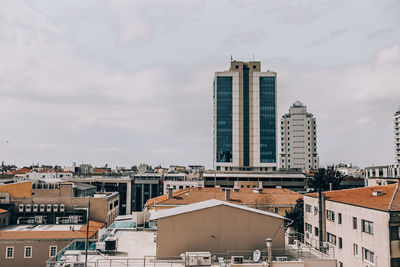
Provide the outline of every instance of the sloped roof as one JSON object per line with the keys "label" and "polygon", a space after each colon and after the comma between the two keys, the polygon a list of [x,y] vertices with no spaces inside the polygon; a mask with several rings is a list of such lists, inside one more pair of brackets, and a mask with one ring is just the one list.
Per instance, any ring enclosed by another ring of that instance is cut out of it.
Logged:
{"label": "sloped roof", "polygon": [[[394,184],[382,186],[364,187],[351,189],[330,191],[324,192],[327,200],[348,204],[362,207],[386,211],[400,211],[400,194],[398,191],[398,183]],[[371,195],[375,191],[380,191],[384,194],[375,196]],[[317,193],[309,193],[311,194],[306,194],[306,196],[317,197]]]}
{"label": "sloped roof", "polygon": [[214,199],[203,201],[192,204],[176,207],[174,208],[161,210],[151,213],[150,219],[153,220],[173,216],[181,214],[214,207],[218,206],[223,205],[248,211],[277,218],[282,219],[286,219],[286,218],[277,214],[253,208],[250,208],[246,206],[234,204],[229,202],[222,201]]}
{"label": "sloped roof", "polygon": [[[300,194],[288,189],[264,188],[261,194],[250,188],[240,188],[239,192],[230,191],[230,202],[235,204],[246,205],[295,205],[297,200],[304,197]],[[225,192],[220,189],[222,188],[201,188],[193,187],[179,190],[174,192],[172,198],[168,198],[167,194],[150,199],[146,203],[146,207],[154,206],[154,201],[156,205],[169,205],[173,206],[193,204],[194,203],[211,199],[216,199],[225,201]]]}
{"label": "sloped roof", "polygon": [[7,211],[9,210],[1,209],[0,207],[0,214],[5,213],[9,212]]}
{"label": "sloped roof", "polygon": [[[13,240],[36,239],[75,239],[86,238],[86,225],[82,225],[79,230],[72,231],[70,230],[64,230],[66,231],[61,230],[53,231],[49,230],[33,231],[0,231],[0,240]],[[100,222],[90,221],[89,224],[89,238],[93,237],[105,224]]]}

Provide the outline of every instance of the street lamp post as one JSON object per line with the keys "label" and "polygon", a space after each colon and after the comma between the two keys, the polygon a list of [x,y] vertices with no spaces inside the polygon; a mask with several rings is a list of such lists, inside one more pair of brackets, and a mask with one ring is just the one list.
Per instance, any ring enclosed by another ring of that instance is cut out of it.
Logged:
{"label": "street lamp post", "polygon": [[271,267],[272,267],[272,240],[271,238],[267,238],[266,241],[267,248],[268,258],[268,266]]}
{"label": "street lamp post", "polygon": [[88,207],[86,208],[74,208],[77,210],[86,210],[87,215],[86,220],[87,220],[86,227],[86,232],[85,249],[85,267],[87,267],[87,261],[88,251],[88,247],[89,229],[89,225],[90,207],[90,198],[89,196],[88,203]]}

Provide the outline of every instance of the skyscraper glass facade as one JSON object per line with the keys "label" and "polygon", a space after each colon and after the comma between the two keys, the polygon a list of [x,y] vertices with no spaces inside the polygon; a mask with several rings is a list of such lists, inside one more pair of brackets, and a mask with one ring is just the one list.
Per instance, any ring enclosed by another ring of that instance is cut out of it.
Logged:
{"label": "skyscraper glass facade", "polygon": [[216,78],[216,145],[216,162],[232,162],[232,123],[232,77],[225,77],[221,76]]}
{"label": "skyscraper glass facade", "polygon": [[275,115],[276,111],[275,100],[275,77],[260,77],[259,84],[260,82],[260,92],[259,90],[260,102],[260,163],[276,163],[276,120]]}

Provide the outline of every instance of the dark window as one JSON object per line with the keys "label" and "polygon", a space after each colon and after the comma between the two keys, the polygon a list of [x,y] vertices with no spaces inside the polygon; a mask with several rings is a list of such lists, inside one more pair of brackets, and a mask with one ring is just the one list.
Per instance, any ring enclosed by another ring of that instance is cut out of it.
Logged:
{"label": "dark window", "polygon": [[335,221],[334,212],[329,210],[327,210],[327,219],[330,221],[334,222]]}
{"label": "dark window", "polygon": [[339,249],[342,249],[343,248],[342,239],[340,236],[338,242],[339,240],[339,244],[337,245],[339,245]]}
{"label": "dark window", "polygon": [[391,226],[390,229],[390,240],[399,240],[400,238],[400,233],[399,235],[400,230],[400,226]]}
{"label": "dark window", "polygon": [[353,217],[353,229],[357,229],[357,217]]}
{"label": "dark window", "polygon": [[306,211],[307,213],[311,213],[311,205],[307,204],[306,205]]}
{"label": "dark window", "polygon": [[328,232],[327,235],[327,241],[332,244],[335,245],[336,245],[336,235],[334,235]]}
{"label": "dark window", "polygon": [[342,224],[342,214],[340,213],[338,213],[338,224]]}
{"label": "dark window", "polygon": [[363,259],[366,261],[371,262],[369,263],[374,263],[374,252],[371,251],[367,249],[363,248]]}
{"label": "dark window", "polygon": [[373,235],[374,233],[373,226],[373,222],[365,220],[362,220],[362,231]]}

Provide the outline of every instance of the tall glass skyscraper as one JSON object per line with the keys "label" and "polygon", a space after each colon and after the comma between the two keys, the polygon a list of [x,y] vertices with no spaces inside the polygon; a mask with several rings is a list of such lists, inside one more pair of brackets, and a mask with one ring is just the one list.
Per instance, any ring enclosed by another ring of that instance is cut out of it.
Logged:
{"label": "tall glass skyscraper", "polygon": [[261,62],[250,62],[232,61],[229,71],[219,72],[215,72],[214,85],[214,169],[220,171],[272,171],[276,170],[277,164],[277,127],[276,73],[271,71],[261,72]]}

